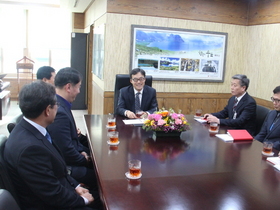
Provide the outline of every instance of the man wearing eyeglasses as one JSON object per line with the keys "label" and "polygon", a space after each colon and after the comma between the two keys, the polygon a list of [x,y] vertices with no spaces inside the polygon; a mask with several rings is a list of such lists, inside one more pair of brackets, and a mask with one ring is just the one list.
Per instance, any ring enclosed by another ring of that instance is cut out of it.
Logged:
{"label": "man wearing eyeglasses", "polygon": [[254,99],[247,93],[247,89],[249,85],[249,80],[246,75],[237,74],[232,77],[231,86],[231,94],[233,95],[229,100],[227,106],[221,111],[216,113],[208,114],[204,115],[208,122],[216,122],[216,123],[238,129],[246,129],[251,135],[255,135],[255,130],[256,108],[256,103]]}
{"label": "man wearing eyeglasses", "polygon": [[118,102],[117,111],[116,109],[117,114],[125,116],[132,119],[137,117],[136,115],[138,111],[142,114],[149,114],[154,113],[157,109],[158,104],[157,103],[156,94],[156,90],[153,88],[149,86],[145,85],[146,78],[145,77],[146,74],[144,70],[139,68],[134,68],[130,73],[130,81],[132,85],[122,88],[120,91]]}
{"label": "man wearing eyeglasses", "polygon": [[270,111],[267,116],[264,122],[260,131],[255,137],[255,139],[261,142],[268,141],[269,141],[273,142],[273,147],[278,150],[280,150],[280,102],[280,86],[277,86],[273,91],[273,96],[271,97],[272,103],[273,101],[274,110]]}

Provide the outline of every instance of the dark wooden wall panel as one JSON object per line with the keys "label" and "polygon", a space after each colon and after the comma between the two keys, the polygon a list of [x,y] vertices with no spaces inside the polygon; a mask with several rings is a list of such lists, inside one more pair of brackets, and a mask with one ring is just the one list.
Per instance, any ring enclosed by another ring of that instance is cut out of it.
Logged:
{"label": "dark wooden wall panel", "polygon": [[280,23],[280,1],[278,0],[251,0],[250,5],[249,3],[248,20],[248,25],[271,24],[274,23]]}
{"label": "dark wooden wall panel", "polygon": [[[196,109],[201,108],[203,111],[203,113],[211,113],[219,111],[223,109],[226,105],[228,100],[232,95],[229,93],[169,93],[157,92],[158,108],[167,108],[165,109],[173,108],[176,112],[180,109],[185,114],[194,114]],[[110,91],[104,93],[104,114],[113,113],[114,93]],[[271,101],[263,100],[264,99],[255,98],[257,104],[264,106],[270,109],[273,109],[273,105]]]}
{"label": "dark wooden wall panel", "polygon": [[133,0],[108,0],[107,8],[107,12],[110,13],[131,14],[149,16],[184,19],[204,21],[213,22],[234,24],[241,25],[247,25],[248,0],[181,0],[143,0],[139,1]]}

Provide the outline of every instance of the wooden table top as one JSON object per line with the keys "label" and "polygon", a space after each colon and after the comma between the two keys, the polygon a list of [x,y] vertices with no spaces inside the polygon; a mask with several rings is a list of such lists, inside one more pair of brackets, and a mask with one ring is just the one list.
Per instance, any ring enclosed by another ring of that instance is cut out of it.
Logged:
{"label": "wooden table top", "polygon": [[[186,116],[191,125],[191,130],[182,133],[181,138],[158,139],[155,141],[152,137],[153,132],[146,132],[141,127],[125,125],[122,117],[117,117],[117,127],[120,143],[117,147],[107,145],[108,136],[107,121],[108,115],[85,115],[84,117],[92,152],[92,157],[96,166],[102,197],[107,209],[119,210],[131,209],[135,210],[186,209],[265,209],[280,209],[280,172],[276,170],[266,161],[266,157],[262,156],[262,144],[257,141],[251,141],[228,143],[210,134],[208,130],[209,125],[200,123],[194,120],[192,115]],[[128,169],[127,161],[133,159],[139,159],[142,163],[142,176],[140,180],[129,180],[124,176]],[[220,128],[219,133],[226,133],[226,128]],[[279,151],[274,151],[276,157]]]}

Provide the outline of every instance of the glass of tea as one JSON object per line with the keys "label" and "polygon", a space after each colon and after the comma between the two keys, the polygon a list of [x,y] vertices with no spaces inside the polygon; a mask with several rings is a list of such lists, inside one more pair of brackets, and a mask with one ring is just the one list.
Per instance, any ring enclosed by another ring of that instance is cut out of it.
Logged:
{"label": "glass of tea", "polygon": [[129,173],[131,177],[139,177],[141,174],[141,161],[139,160],[130,160],[129,162],[128,160]]}
{"label": "glass of tea", "polygon": [[195,113],[196,118],[197,117],[201,117],[202,113],[202,109],[197,109]]}
{"label": "glass of tea", "polygon": [[209,132],[212,132],[217,133],[218,131],[218,123],[214,122],[211,122],[209,128]]}
{"label": "glass of tea", "polygon": [[271,154],[272,153],[273,143],[274,142],[269,142],[267,141],[263,143],[263,153],[266,154]]}
{"label": "glass of tea", "polygon": [[113,116],[109,116],[108,119],[108,124],[107,122],[108,127],[115,127],[116,125],[116,118]]}
{"label": "glass of tea", "polygon": [[136,116],[137,118],[141,118],[144,113],[142,110],[136,110]]}
{"label": "glass of tea", "polygon": [[114,132],[109,132],[108,134],[110,139],[110,143],[114,144],[119,142],[119,136],[118,138],[119,133],[116,131],[112,131]]}

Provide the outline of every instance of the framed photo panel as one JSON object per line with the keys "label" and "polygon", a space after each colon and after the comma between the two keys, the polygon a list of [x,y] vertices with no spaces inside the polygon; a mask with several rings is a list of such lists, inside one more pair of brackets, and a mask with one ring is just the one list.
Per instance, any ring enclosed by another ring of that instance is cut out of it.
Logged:
{"label": "framed photo panel", "polygon": [[137,67],[144,69],[147,75],[152,75],[154,80],[194,81],[215,82],[223,82],[224,78],[227,41],[227,33],[181,29],[148,26],[136,25],[132,25],[131,32],[131,49],[130,70]]}

